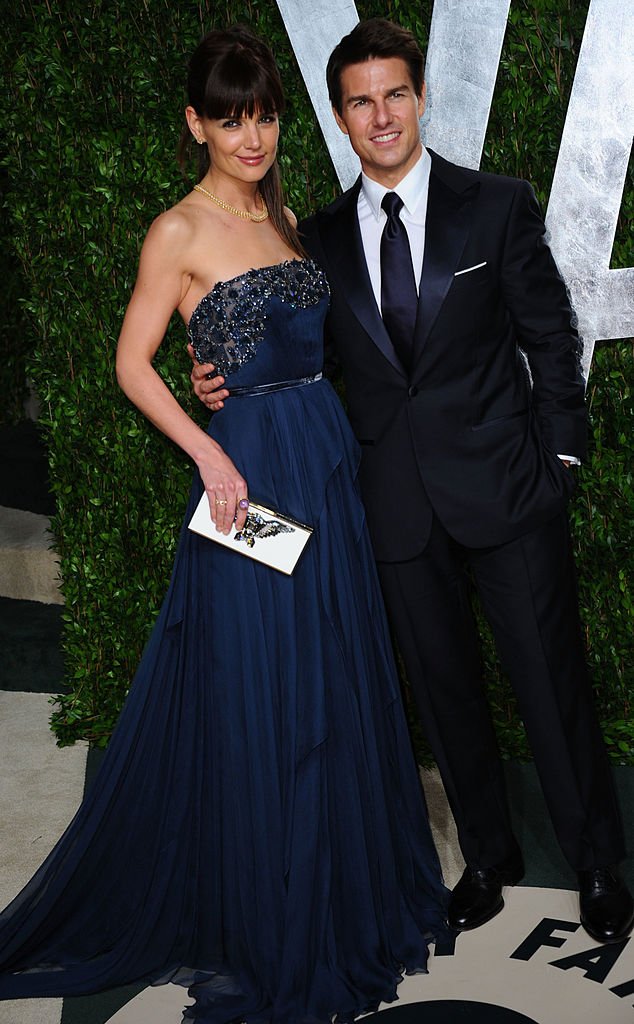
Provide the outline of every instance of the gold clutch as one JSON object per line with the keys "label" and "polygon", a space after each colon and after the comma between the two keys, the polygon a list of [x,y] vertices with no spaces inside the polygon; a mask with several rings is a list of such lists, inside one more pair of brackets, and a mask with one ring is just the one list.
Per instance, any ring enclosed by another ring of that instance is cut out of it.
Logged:
{"label": "gold clutch", "polygon": [[250,501],[245,526],[238,532],[233,524],[229,535],[218,532],[211,518],[208,495],[204,492],[188,525],[190,530],[228,548],[286,574],[291,575],[313,531],[311,527],[281,513]]}

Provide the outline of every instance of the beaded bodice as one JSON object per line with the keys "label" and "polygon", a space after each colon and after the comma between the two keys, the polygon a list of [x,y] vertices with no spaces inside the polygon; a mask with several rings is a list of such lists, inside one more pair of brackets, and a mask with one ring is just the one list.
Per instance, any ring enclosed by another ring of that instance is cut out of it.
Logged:
{"label": "beaded bodice", "polygon": [[323,324],[328,304],[328,287],[324,273],[312,260],[293,259],[276,265],[250,270],[230,280],[217,283],[195,308],[188,325],[188,335],[199,362],[212,362],[220,374],[230,378],[228,386],[259,384],[268,381],[302,377],[320,371],[323,357]]}

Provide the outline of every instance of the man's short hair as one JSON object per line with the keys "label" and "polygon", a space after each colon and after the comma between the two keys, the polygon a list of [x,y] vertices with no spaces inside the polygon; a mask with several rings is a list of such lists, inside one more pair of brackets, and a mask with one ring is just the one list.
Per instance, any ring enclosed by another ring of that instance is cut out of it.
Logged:
{"label": "man's short hair", "polygon": [[327,66],[326,73],[330,102],[339,115],[343,113],[342,102],[341,75],[348,66],[361,63],[374,58],[384,59],[397,58],[404,60],[408,67],[412,85],[417,96],[422,95],[424,76],[424,56],[413,34],[408,30],[384,18],[374,18],[359,22],[349,34],[343,37],[330,56]]}

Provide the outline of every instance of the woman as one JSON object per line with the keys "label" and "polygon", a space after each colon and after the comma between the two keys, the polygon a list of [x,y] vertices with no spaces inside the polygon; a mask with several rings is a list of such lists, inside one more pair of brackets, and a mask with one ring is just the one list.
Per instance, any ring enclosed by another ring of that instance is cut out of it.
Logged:
{"label": "woman", "polygon": [[[275,159],[283,97],[278,73],[268,47],[243,28],[205,36],[190,62],[187,125],[203,156],[203,178],[189,195],[153,223],[142,250],[138,278],[118,342],[117,371],[120,386],[145,415],[190,455],[197,468],[185,524],[205,490],[216,529],[225,535],[244,524],[249,495],[315,528],[291,578],[183,529],[170,587],[96,783],[62,840],[25,890],[0,919],[0,997],[77,994],[141,979],[186,983],[195,1001],[184,1017],[207,1022],[310,1022],[349,1019],[393,997],[403,971],[425,970],[428,942],[444,933],[445,896],[401,707],[386,625],[356,486],[357,449],[336,396],[320,372],[328,289],[319,267],[304,258],[291,214],[283,208]],[[187,416],[151,366],[174,308],[183,316],[192,345],[231,380],[233,400],[205,433]]]}

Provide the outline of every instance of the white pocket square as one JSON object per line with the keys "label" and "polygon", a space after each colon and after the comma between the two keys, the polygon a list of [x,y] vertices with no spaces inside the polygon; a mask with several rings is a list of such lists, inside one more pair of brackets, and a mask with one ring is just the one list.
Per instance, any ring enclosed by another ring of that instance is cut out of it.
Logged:
{"label": "white pocket square", "polygon": [[461,270],[457,272],[455,272],[454,276],[459,276],[470,272],[478,269],[487,265],[487,260],[467,268]]}

